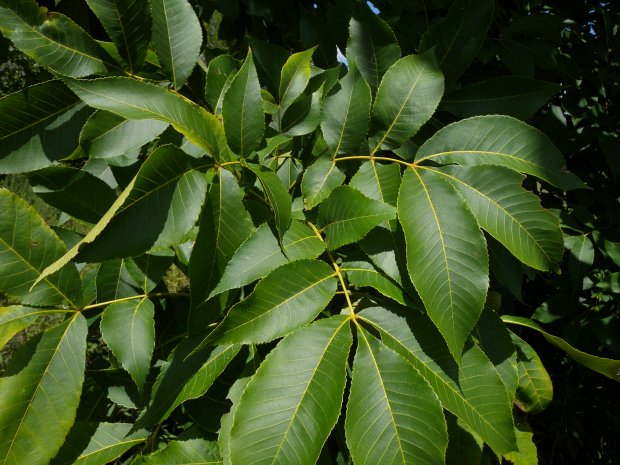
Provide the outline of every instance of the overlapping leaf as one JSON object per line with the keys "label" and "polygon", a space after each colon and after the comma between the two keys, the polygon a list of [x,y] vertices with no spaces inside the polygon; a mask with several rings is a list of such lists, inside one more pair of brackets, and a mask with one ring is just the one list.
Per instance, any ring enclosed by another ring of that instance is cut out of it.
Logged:
{"label": "overlapping leaf", "polygon": [[0,30],[6,37],[11,39],[17,48],[43,65],[60,74],[73,77],[82,77],[94,74],[102,74],[119,68],[99,44],[81,28],[67,17],[56,12],[49,12],[40,8],[34,0],[1,0],[0,5]]}
{"label": "overlapping leaf", "polygon": [[76,422],[67,437],[64,444],[50,465],[104,465],[115,460],[132,447],[144,441],[148,436],[148,432],[144,430],[131,433],[132,423],[94,423]]}
{"label": "overlapping leaf", "polygon": [[335,249],[341,246],[360,240],[372,229],[376,226],[395,217],[395,208],[385,203],[367,198],[357,190],[347,186],[341,186],[333,191],[329,198],[322,203],[319,209],[318,224],[326,236],[327,249]]}
{"label": "overlapping leaf", "polygon": [[354,462],[359,465],[393,464],[443,463],[448,442],[447,429],[440,402],[426,381],[408,361],[359,327],[357,348],[354,362],[350,394],[347,406],[345,429],[348,445]]}
{"label": "overlapping leaf", "polygon": [[470,212],[464,201],[446,181],[431,173],[411,169],[404,174],[398,200],[398,216],[404,232],[407,246],[407,268],[412,281],[421,297],[429,315],[444,337],[455,359],[459,361],[464,344],[480,315],[486,298],[488,283],[488,258],[485,240],[476,220]]}
{"label": "overlapping leaf", "polygon": [[281,239],[288,228],[290,224],[291,218],[292,200],[287,188],[283,184],[278,176],[274,172],[264,169],[260,166],[253,165],[249,167],[258,178],[269,203],[274,213],[276,228]]}
{"label": "overlapping leaf", "polygon": [[190,141],[203,149],[210,155],[217,158],[227,150],[222,124],[210,113],[203,108],[164,88],[147,82],[121,77],[112,77],[93,80],[65,80],[70,89],[78,95],[85,103],[92,107],[112,112],[129,119],[147,120],[156,119],[170,123],[177,130],[185,135]]}
{"label": "overlapping leaf", "polygon": [[201,166],[201,162],[187,155],[178,148],[169,145],[159,147],[149,157],[138,172],[134,186],[123,206],[119,209],[100,235],[91,244],[85,244],[80,250],[80,258],[87,261],[97,261],[115,258],[141,255],[153,246],[165,247],[180,241],[196,223],[205,198],[207,183],[205,175],[197,170]]}
{"label": "overlapping leaf", "polygon": [[429,55],[409,55],[395,62],[386,73],[378,89],[371,116],[371,133],[370,144],[372,153],[381,150],[387,150],[397,148],[414,135],[431,117],[440,101],[444,88],[443,75]]}
{"label": "overlapping leaf", "polygon": [[82,126],[92,111],[83,105],[75,95],[71,93],[61,81],[47,81],[6,96],[0,99],[0,113],[4,116],[0,121],[0,173],[16,173],[27,172],[46,167],[57,161],[70,155],[77,147],[78,138]]}
{"label": "overlapping leaf", "polygon": [[557,187],[564,189],[572,189],[584,186],[580,180],[565,169],[565,162],[561,154],[549,139],[540,131],[516,119],[506,116],[478,116],[450,124],[437,132],[421,146],[416,155],[416,160],[419,164],[427,160],[441,164],[482,165],[500,165],[517,171],[535,176]]}
{"label": "overlapping leaf", "polygon": [[540,200],[533,194],[522,189],[521,184],[523,177],[517,173],[499,166],[448,166],[434,172],[445,176],[466,200],[469,208],[477,219],[479,225],[504,245],[514,256],[527,265],[540,270],[548,270],[554,268],[560,260],[563,252],[562,235],[557,218],[540,206]]}
{"label": "overlapping leaf", "polygon": [[522,339],[513,333],[510,334],[517,351],[517,363],[519,378],[515,401],[522,410],[529,413],[540,413],[548,406],[553,397],[553,389],[551,380],[538,355],[530,345]]}
{"label": "overlapping leaf", "polygon": [[363,261],[346,261],[340,267],[341,271],[345,273],[350,284],[354,286],[365,287],[372,287],[384,295],[403,305],[407,305],[412,300],[399,285],[378,271],[371,263]]}
{"label": "overlapping leaf", "polygon": [[401,179],[400,170],[397,164],[383,164],[372,161],[367,161],[362,164],[349,183],[350,186],[355,188],[361,192],[367,197],[387,203],[391,205],[396,206]]}
{"label": "overlapping leaf", "polygon": [[102,314],[100,327],[102,336],[106,344],[125,369],[129,372],[140,391],[142,391],[148,374],[150,370],[150,363],[155,343],[154,305],[148,298],[113,303],[107,307]]}
{"label": "overlapping leaf", "polygon": [[168,126],[167,122],[159,120],[141,120],[127,119],[114,113],[98,110],[90,117],[84,126],[80,134],[79,142],[86,154],[93,158],[109,158],[119,156],[141,147],[162,133]]}
{"label": "overlapping leaf", "polygon": [[345,176],[343,172],[337,168],[336,163],[326,156],[317,160],[305,170],[301,184],[302,193],[304,198],[304,205],[306,209],[310,209],[317,205],[330,195],[333,190],[344,182]]}
{"label": "overlapping leaf", "polygon": [[279,86],[279,104],[281,108],[285,108],[292,104],[304,91],[310,79],[311,73],[310,62],[316,47],[305,51],[296,53],[290,56],[282,68]]}
{"label": "overlapping leaf", "polygon": [[216,340],[220,343],[256,343],[267,342],[284,335],[313,320],[328,304],[336,292],[336,280],[334,270],[324,262],[317,260],[298,260],[277,268],[257,284],[252,294],[244,300],[233,306],[222,322],[210,336],[208,340]]}
{"label": "overlapping leaf", "polygon": [[257,465],[268,465],[298,463],[315,463],[324,444],[339,415],[345,384],[345,369],[352,338],[346,317],[335,316],[317,322],[288,336],[269,354],[245,389],[236,409],[230,439],[231,465],[242,465],[250,463]]}
{"label": "overlapping leaf", "polygon": [[200,23],[192,7],[187,0],[149,0],[151,5],[153,26],[153,41],[162,67],[172,82],[175,89],[182,87],[194,68],[199,55],[202,44],[202,31]]}
{"label": "overlapping leaf", "polygon": [[517,449],[512,416],[512,406],[505,387],[497,372],[479,348],[474,345],[468,345],[461,358],[460,366],[456,365],[449,350],[428,318],[416,312],[407,312],[407,319],[385,309],[376,307],[365,309],[359,313],[358,317],[371,323],[379,331],[383,343],[403,356],[421,373],[431,386],[445,408],[454,414],[485,441],[493,449],[496,454],[501,455]]}
{"label": "overlapping leaf", "polygon": [[5,377],[0,378],[0,396],[3,400],[0,413],[0,462],[7,465],[20,465],[26,463],[48,463],[58,451],[74,421],[84,377],[87,326],[85,318],[80,313],[76,313],[63,323],[47,330],[40,338],[30,342],[37,347],[28,356],[14,359]]}
{"label": "overlapping leaf", "polygon": [[223,463],[219,456],[217,443],[203,439],[189,439],[184,441],[172,441],[163,449],[148,456],[143,459],[142,464],[147,465],[170,465],[174,464],[191,465],[218,465]]}
{"label": "overlapping leaf", "polygon": [[239,61],[229,55],[220,55],[210,60],[205,79],[205,97],[214,113],[221,113],[221,109],[224,96],[239,68]]}
{"label": "overlapping leaf", "polygon": [[107,33],[113,41],[120,55],[127,64],[129,70],[132,74],[140,70],[146,57],[151,37],[151,18],[148,0],[86,0],[89,6],[97,16]]}
{"label": "overlapping leaf", "polygon": [[19,305],[11,305],[13,306],[0,307],[0,349],[2,349],[11,338],[20,331],[34,323],[38,317],[45,315],[52,315],[64,312],[61,310],[49,310],[36,307],[30,307]]}
{"label": "overlapping leaf", "polygon": [[250,50],[241,68],[232,80],[223,100],[222,113],[227,141],[232,151],[243,157],[247,157],[259,146],[262,141],[265,125],[264,116],[262,105],[261,88]]}
{"label": "overlapping leaf", "polygon": [[2,214],[0,221],[0,291],[8,296],[19,298],[23,305],[69,305],[76,309],[81,303],[82,294],[80,278],[74,265],[69,265],[58,269],[56,274],[45,276],[43,270],[65,254],[66,248],[64,244],[35,211],[32,207],[19,197],[5,189],[0,189],[0,210]]}

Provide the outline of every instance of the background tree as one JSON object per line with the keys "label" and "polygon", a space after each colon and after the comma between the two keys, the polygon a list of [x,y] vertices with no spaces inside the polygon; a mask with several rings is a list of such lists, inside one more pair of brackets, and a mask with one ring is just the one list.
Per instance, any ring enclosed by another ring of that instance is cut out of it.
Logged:
{"label": "background tree", "polygon": [[487,463],[502,460],[517,463],[605,463],[617,454],[617,401],[611,394],[618,378],[618,256],[617,217],[618,133],[616,116],[618,12],[611,4],[470,1],[416,2],[299,1],[282,4],[267,1],[99,0],[49,2],[43,10],[33,1],[0,0],[0,27],[9,54],[17,47],[47,71],[28,75],[27,89],[0,99],[0,171],[6,176],[23,175],[39,198],[59,213],[43,219],[15,193],[0,190],[0,289],[6,302],[0,313],[1,345],[22,329],[35,334],[40,317],[54,316],[48,327],[14,354],[1,379],[0,454],[4,463],[342,463]]}

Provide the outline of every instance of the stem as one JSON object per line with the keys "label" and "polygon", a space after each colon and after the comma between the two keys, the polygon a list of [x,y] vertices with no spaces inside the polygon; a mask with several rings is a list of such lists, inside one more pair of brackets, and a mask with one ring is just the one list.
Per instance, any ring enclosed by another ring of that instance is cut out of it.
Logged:
{"label": "stem", "polygon": [[160,292],[158,293],[148,293],[134,296],[126,297],[121,298],[89,305],[82,307],[81,311],[87,310],[95,308],[104,307],[114,303],[138,299],[148,298],[169,297],[185,297],[190,295],[186,293],[172,293]]}

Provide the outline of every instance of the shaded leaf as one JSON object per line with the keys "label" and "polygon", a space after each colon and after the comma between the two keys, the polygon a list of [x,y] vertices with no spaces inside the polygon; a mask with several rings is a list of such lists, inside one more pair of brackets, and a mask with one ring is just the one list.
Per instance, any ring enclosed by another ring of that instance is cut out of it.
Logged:
{"label": "shaded leaf", "polygon": [[103,262],[100,264],[96,279],[96,290],[97,300],[101,302],[109,301],[121,298],[134,296],[138,294],[138,283],[132,278],[127,269],[127,265],[128,259],[116,259]]}
{"label": "shaded leaf", "polygon": [[172,82],[174,89],[180,89],[190,75],[197,61],[202,44],[202,31],[200,23],[192,7],[187,0],[149,0],[151,5],[153,30],[153,42],[162,67]]}
{"label": "shaded leaf", "polygon": [[125,369],[131,376],[138,388],[142,393],[146,379],[150,369],[150,363],[155,343],[155,333],[154,304],[148,299],[144,299],[113,303],[104,309],[100,326],[102,336],[106,344]]}
{"label": "shaded leaf", "polygon": [[133,430],[153,425],[162,421],[168,417],[176,407],[187,400],[197,398],[203,395],[222,372],[239,351],[239,346],[226,345],[195,350],[200,339],[194,338],[186,338],[176,347],[162,367],[153,387],[149,404],[135,423]]}
{"label": "shaded leaf", "polygon": [[337,281],[333,269],[324,262],[316,260],[300,260],[278,267],[257,284],[253,292],[248,297],[231,308],[227,315],[213,333],[209,335],[208,340],[216,340],[220,343],[258,343],[267,342],[284,335],[313,320],[327,305],[335,294]]}
{"label": "shaded leaf", "polygon": [[558,91],[560,86],[553,83],[517,76],[500,76],[465,86],[457,90],[447,93],[441,103],[442,108],[457,116],[462,117],[491,114],[502,114],[525,120],[531,117],[537,111]]}
{"label": "shaded leaf", "polygon": [[142,165],[136,177],[134,186],[126,201],[99,235],[89,244],[85,244],[80,250],[79,258],[84,261],[98,261],[115,258],[141,255],[154,246],[165,247],[179,242],[193,227],[198,219],[206,193],[207,182],[204,174],[198,171],[205,163],[190,157],[174,146],[166,145],[156,149]]}
{"label": "shaded leaf", "polygon": [[2,214],[0,221],[0,290],[5,295],[18,298],[23,305],[69,305],[76,309],[81,303],[82,295],[80,278],[74,264],[57,268],[58,273],[46,275],[44,270],[65,254],[66,248],[64,244],[30,205],[14,194],[5,189],[0,189],[0,210]]}
{"label": "shaded leaf", "polygon": [[138,149],[158,136],[168,127],[168,123],[164,121],[143,119],[143,120],[127,119],[114,113],[99,110],[92,114],[84,126],[80,134],[79,143],[89,157],[96,158],[110,158],[123,155],[132,150]]}
{"label": "shaded leaf", "polygon": [[316,47],[311,48],[311,49],[293,54],[288,58],[281,71],[281,76],[279,84],[279,104],[281,108],[285,108],[292,104],[304,91],[310,79],[311,73],[310,62]]}
{"label": "shaded leaf", "polygon": [[409,55],[395,62],[386,73],[378,89],[371,116],[371,136],[370,140],[371,154],[381,150],[388,150],[397,148],[418,132],[422,125],[428,121],[438,105],[444,90],[444,85],[442,73],[428,55]]}
{"label": "shaded leaf", "polygon": [[407,246],[407,268],[412,281],[422,300],[430,317],[443,335],[455,360],[459,362],[463,347],[482,310],[486,297],[488,285],[488,258],[484,237],[475,219],[454,189],[436,175],[420,170],[408,169],[403,177],[398,200],[398,216],[404,232]]}
{"label": "shaded leaf", "polygon": [[0,112],[3,116],[0,122],[0,173],[18,173],[32,171],[49,166],[55,162],[70,155],[77,147],[78,136],[82,127],[92,110],[84,106],[75,95],[71,93],[61,81],[47,81],[0,98]]}
{"label": "shaded leaf", "polygon": [[359,168],[357,172],[352,178],[349,185],[355,188],[361,192],[367,197],[384,202],[391,205],[396,206],[401,179],[400,169],[397,164],[383,164],[372,161],[365,161]]}
{"label": "shaded leaf", "polygon": [[165,448],[150,455],[144,458],[142,463],[145,465],[210,465],[223,464],[219,456],[217,443],[203,439],[190,439],[183,441],[172,441],[167,444]]}
{"label": "shaded leaf", "polygon": [[256,165],[250,165],[249,167],[258,178],[262,186],[264,192],[274,213],[276,226],[280,239],[281,239],[288,228],[291,220],[292,200],[287,188],[282,183],[278,176],[274,172],[264,169],[260,166]]}
{"label": "shaded leaf", "polygon": [[446,17],[429,28],[422,36],[419,48],[421,52],[433,49],[438,63],[446,78],[447,83],[454,82],[470,64],[478,53],[485,39],[487,31],[493,18],[494,6],[495,2],[491,0],[456,0],[452,5]]}
{"label": "shaded leaf", "polygon": [[63,323],[45,331],[41,337],[31,342],[33,351],[24,357],[15,356],[6,377],[0,378],[0,397],[3,401],[0,411],[0,458],[3,464],[48,463],[57,452],[63,443],[66,435],[73,424],[80,397],[84,375],[87,328],[86,321],[80,313],[76,313]]}
{"label": "shaded leaf", "polygon": [[340,266],[341,271],[345,273],[351,285],[362,287],[372,287],[385,296],[390,298],[402,305],[407,305],[412,299],[402,290],[400,286],[395,283],[389,278],[380,273],[371,263],[360,261],[345,261]]}
{"label": "shaded leaf", "polygon": [[401,52],[394,34],[387,22],[369,9],[367,5],[359,4],[354,7],[349,26],[349,37],[346,49],[346,57],[350,64],[354,63],[374,94],[378,87],[384,74],[401,56]]}
{"label": "shaded leaf", "polygon": [[65,312],[62,310],[50,310],[34,307],[30,307],[18,305],[11,305],[13,306],[0,307],[0,349],[2,349],[11,338],[20,331],[26,328],[35,322],[39,316],[60,314]]}
{"label": "shaded leaf", "polygon": [[520,409],[528,413],[541,413],[551,403],[553,396],[553,388],[551,380],[538,355],[530,345],[522,339],[513,333],[510,333],[517,352],[517,363],[519,378],[515,401]]}
{"label": "shaded leaf", "polygon": [[48,67],[54,71],[65,76],[82,77],[94,74],[102,74],[119,68],[114,61],[93,38],[66,16],[56,12],[50,12],[40,8],[34,0],[3,0],[0,4],[0,31],[6,37],[12,40],[16,47],[42,65]]}
{"label": "shaded leaf", "polygon": [[529,319],[521,317],[508,315],[502,315],[502,321],[509,324],[513,324],[526,327],[534,330],[541,334],[547,341],[566,352],[572,358],[577,362],[616,381],[620,381],[620,361],[588,354],[573,347],[561,338],[552,335],[543,330],[537,323]]}
{"label": "shaded leaf", "polygon": [[351,343],[351,335],[346,317],[336,316],[321,320],[286,337],[269,354],[245,389],[236,409],[230,439],[231,463],[235,465],[253,464],[258,465],[268,464],[315,463],[324,444],[339,415],[345,384],[346,363]]}
{"label": "shaded leaf", "polygon": [[358,327],[358,344],[354,361],[350,395],[348,400],[345,427],[347,441],[352,457],[356,464],[400,463],[405,464],[443,462],[448,442],[447,429],[440,402],[424,378],[407,360]]}
{"label": "shaded leaf", "polygon": [[372,229],[376,226],[395,217],[395,208],[385,203],[367,198],[357,190],[347,186],[341,186],[334,190],[327,200],[322,203],[319,209],[318,224],[326,236],[327,249],[335,249],[341,246],[360,240]]}
{"label": "shaded leaf", "polygon": [[130,423],[96,423],[76,422],[69,433],[62,448],[49,465],[104,465],[111,462],[135,445],[147,440],[148,432],[143,430],[129,434],[132,426]]}
{"label": "shaded leaf", "polygon": [[535,176],[557,187],[564,189],[582,188],[583,184],[577,177],[566,170],[564,158],[548,137],[538,130],[516,119],[506,116],[477,116],[451,124],[438,131],[420,147],[416,155],[416,160],[419,164],[427,160],[442,164],[459,164],[468,166],[479,165],[500,165],[517,171]]}
{"label": "shaded leaf", "polygon": [[151,38],[151,18],[148,0],[86,0],[89,6],[101,22],[106,32],[113,41],[121,57],[127,64],[130,73],[138,72],[144,63]]}
{"label": "shaded leaf", "polygon": [[221,55],[212,59],[209,63],[205,80],[205,97],[214,113],[220,113],[223,97],[239,67],[239,61],[228,55]]}
{"label": "shaded leaf", "polygon": [[577,291],[581,291],[583,287],[583,279],[594,262],[595,254],[594,245],[586,234],[578,236],[568,236],[564,238],[564,245],[570,252],[568,264],[568,269],[573,287]]}

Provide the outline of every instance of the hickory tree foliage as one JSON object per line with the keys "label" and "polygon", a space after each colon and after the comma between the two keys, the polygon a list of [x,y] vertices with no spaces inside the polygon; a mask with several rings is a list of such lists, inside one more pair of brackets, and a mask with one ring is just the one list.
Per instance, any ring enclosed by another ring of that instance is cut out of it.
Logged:
{"label": "hickory tree foliage", "polygon": [[[85,0],[52,12],[29,0],[0,0],[0,32],[18,49],[48,70],[54,78],[0,98],[0,172],[25,175],[37,196],[62,212],[58,224],[47,224],[19,195],[0,189],[0,290],[8,303],[0,311],[0,344],[45,315],[60,315],[60,322],[33,338],[14,355],[0,382],[0,459],[2,464],[134,463],[333,464],[486,463],[503,459],[518,464],[536,463],[536,448],[524,413],[542,412],[552,399],[552,383],[536,352],[515,328],[529,328],[595,371],[618,381],[620,362],[582,352],[522,315],[506,314],[501,296],[521,285],[521,267],[531,275],[556,272],[564,251],[563,234],[557,215],[541,206],[539,195],[587,187],[566,169],[564,158],[546,135],[526,122],[558,89],[558,85],[524,75],[513,62],[504,73],[469,83],[464,75],[490,49],[485,41],[503,19],[492,0],[439,2],[429,10],[413,4],[392,9],[378,1],[379,15],[362,2],[200,2],[194,6],[185,0]],[[347,64],[337,62],[337,45]]]}

